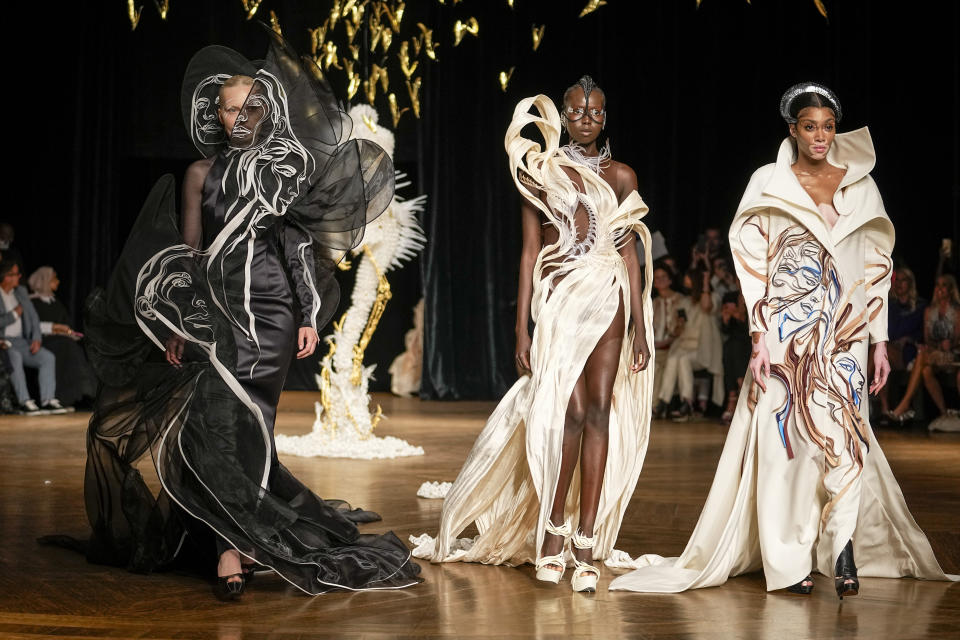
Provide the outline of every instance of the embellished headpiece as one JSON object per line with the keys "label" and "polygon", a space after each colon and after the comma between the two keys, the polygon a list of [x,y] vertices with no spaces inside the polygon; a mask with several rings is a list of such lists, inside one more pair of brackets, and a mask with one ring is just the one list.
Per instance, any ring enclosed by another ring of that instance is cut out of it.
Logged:
{"label": "embellished headpiece", "polygon": [[807,93],[814,93],[820,95],[828,102],[830,107],[834,112],[835,118],[838,123],[843,117],[839,100],[834,92],[823,85],[813,82],[797,83],[786,90],[781,99],[780,106],[780,111],[781,115],[786,122],[792,124],[797,123],[797,118],[791,115],[791,107],[794,101],[800,96]]}
{"label": "embellished headpiece", "polygon": [[605,125],[605,95],[604,93],[603,108],[595,113],[588,113],[586,109],[577,117],[571,117],[566,106],[566,99],[568,94],[578,86],[583,90],[584,96],[585,106],[589,104],[589,96],[595,90],[599,90],[603,95],[603,90],[597,86],[592,77],[588,75],[584,75],[575,84],[571,86],[564,92],[563,103],[560,110],[561,122],[565,127],[569,121],[577,121],[585,115],[589,115],[590,118],[599,124]]}

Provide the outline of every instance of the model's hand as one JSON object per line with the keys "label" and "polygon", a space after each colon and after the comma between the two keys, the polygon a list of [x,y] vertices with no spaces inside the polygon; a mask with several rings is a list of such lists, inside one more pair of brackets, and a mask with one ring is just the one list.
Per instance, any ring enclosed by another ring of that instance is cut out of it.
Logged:
{"label": "model's hand", "polygon": [[315,350],[319,340],[316,330],[309,326],[299,328],[298,337],[298,345],[299,351],[296,358],[301,359],[310,356]]}
{"label": "model's hand", "polygon": [[13,310],[16,314],[18,317],[22,317],[23,313],[23,308],[21,304],[18,304]]}
{"label": "model's hand", "polygon": [[649,349],[645,337],[642,333],[642,327],[639,327],[633,341],[633,362],[630,368],[631,372],[637,373],[646,369],[649,363]]}
{"label": "model's hand", "polygon": [[42,345],[40,340],[32,341],[29,347],[30,354],[36,354],[40,349]]}
{"label": "model's hand", "polygon": [[55,323],[52,326],[52,330],[53,334],[60,335],[72,335],[73,333],[72,329],[68,325]]}
{"label": "model's hand", "polygon": [[520,331],[517,337],[515,353],[515,361],[518,371],[521,375],[527,372],[531,372],[530,359],[530,351],[532,343],[531,339],[527,331]]}
{"label": "model's hand", "polygon": [[769,376],[770,370],[770,357],[764,339],[765,334],[761,332],[754,332],[752,335],[752,348],[751,357],[749,363],[749,368],[753,376],[754,382],[766,393],[766,381]]}
{"label": "model's hand", "polygon": [[185,344],[185,339],[175,333],[167,339],[166,344],[165,357],[168,363],[175,367],[179,368],[182,364],[182,360]]}
{"label": "model's hand", "polygon": [[874,377],[869,389],[869,394],[876,394],[885,386],[891,369],[887,354],[887,342],[881,342],[874,345],[873,361],[874,367]]}

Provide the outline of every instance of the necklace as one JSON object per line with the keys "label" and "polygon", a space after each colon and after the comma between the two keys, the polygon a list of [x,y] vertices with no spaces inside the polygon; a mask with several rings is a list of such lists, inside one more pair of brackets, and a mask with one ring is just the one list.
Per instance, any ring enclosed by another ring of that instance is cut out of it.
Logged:
{"label": "necklace", "polygon": [[597,156],[586,156],[584,147],[574,142],[568,144],[561,147],[561,148],[570,160],[587,167],[599,175],[612,159],[612,155],[609,142],[609,139]]}

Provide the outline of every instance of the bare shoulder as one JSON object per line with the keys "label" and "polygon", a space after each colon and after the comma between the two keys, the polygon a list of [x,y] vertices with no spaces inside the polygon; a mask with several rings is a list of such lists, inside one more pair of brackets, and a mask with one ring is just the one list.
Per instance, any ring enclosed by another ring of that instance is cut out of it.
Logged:
{"label": "bare shoulder", "polygon": [[638,186],[637,177],[633,169],[625,163],[611,160],[609,169],[607,171],[611,175],[613,184],[620,200],[622,201],[633,191],[637,190]]}
{"label": "bare shoulder", "polygon": [[213,157],[198,160],[190,164],[186,170],[184,179],[185,183],[194,184],[198,182],[202,185],[214,161]]}

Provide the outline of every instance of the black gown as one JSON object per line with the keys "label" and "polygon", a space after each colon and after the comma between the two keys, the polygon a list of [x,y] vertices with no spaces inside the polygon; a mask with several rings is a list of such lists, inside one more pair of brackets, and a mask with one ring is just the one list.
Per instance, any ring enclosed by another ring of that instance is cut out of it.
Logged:
{"label": "black gown", "polygon": [[[201,249],[183,240],[177,225],[173,179],[164,175],[148,196],[106,290],[94,291],[86,305],[87,350],[101,385],[89,427],[85,498],[93,535],[85,548],[89,559],[147,572],[170,565],[196,530],[215,533],[220,549],[233,547],[310,595],[338,588],[354,590],[403,588],[419,582],[419,567],[410,561],[410,551],[394,534],[360,535],[355,524],[380,518],[339,501],[320,499],[278,462],[272,440],[276,406],[295,345],[297,325],[321,327],[336,309],[338,294],[332,272],[336,261],[361,239],[364,225],[383,211],[393,196],[394,176],[389,156],[378,146],[349,138],[351,124],[326,85],[270,30],[272,42],[267,58],[259,70],[230,49],[209,46],[192,59],[184,84],[189,103],[184,117],[197,147],[214,159],[204,183],[202,205],[203,237]],[[228,138],[212,124],[213,99],[225,78],[241,73],[255,78],[235,131],[251,135]],[[134,465],[149,450],[163,490],[154,496]],[[163,350],[171,339],[184,343],[183,365],[176,369],[163,360]]]}

